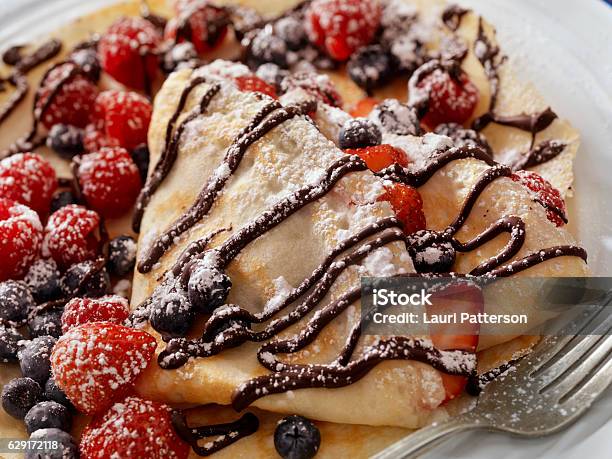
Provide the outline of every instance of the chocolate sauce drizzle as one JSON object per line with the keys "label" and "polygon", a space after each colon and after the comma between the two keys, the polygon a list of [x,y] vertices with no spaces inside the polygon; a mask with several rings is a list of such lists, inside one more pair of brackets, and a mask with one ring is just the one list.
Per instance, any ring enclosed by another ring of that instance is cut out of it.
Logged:
{"label": "chocolate sauce drizzle", "polygon": [[[177,411],[173,411],[172,418],[173,425],[177,433],[183,440],[189,444],[195,453],[201,456],[208,456],[257,431],[259,427],[259,420],[253,413],[245,413],[242,417],[235,421],[228,423],[209,425],[198,427],[189,427],[184,415]],[[208,442],[203,446],[199,446],[199,441],[211,437],[218,437],[213,440]]]}
{"label": "chocolate sauce drizzle", "polygon": [[445,25],[452,31],[457,31],[460,25],[461,25],[461,21],[464,15],[470,12],[470,10],[461,7],[455,4],[451,4],[443,11],[442,16],[442,20]]}

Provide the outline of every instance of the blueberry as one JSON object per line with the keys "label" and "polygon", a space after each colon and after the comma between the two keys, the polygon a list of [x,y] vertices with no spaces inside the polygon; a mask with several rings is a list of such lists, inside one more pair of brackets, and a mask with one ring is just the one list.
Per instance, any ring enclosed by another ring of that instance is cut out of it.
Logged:
{"label": "blueberry", "polygon": [[232,27],[238,40],[242,40],[246,34],[262,26],[265,22],[264,18],[254,9],[252,8],[241,6],[235,6],[230,13],[231,17]]}
{"label": "blueberry", "polygon": [[252,67],[256,67],[264,63],[270,62],[278,65],[283,68],[286,68],[288,64],[287,59],[288,50],[287,45],[283,39],[275,35],[271,26],[267,26],[255,34],[251,39],[247,51],[247,60]]}
{"label": "blueberry", "polygon": [[286,76],[288,75],[288,71],[280,68],[279,66],[273,63],[266,63],[259,66],[256,71],[256,76],[269,84],[273,85],[277,90],[277,92],[281,92],[281,83]]}
{"label": "blueberry", "polygon": [[194,308],[184,296],[178,293],[173,293],[165,295],[161,301],[153,306],[150,315],[150,321],[153,328],[162,334],[173,336],[185,336],[193,324],[195,316]]}
{"label": "blueberry", "polygon": [[352,149],[379,145],[382,140],[382,135],[377,125],[371,121],[365,118],[354,118],[346,121],[342,127],[339,134],[339,144],[340,148],[345,149],[351,148]]}
{"label": "blueberry", "polygon": [[81,296],[94,297],[99,297],[105,295],[108,291],[110,287],[110,279],[105,267],[99,267],[98,262],[90,261],[74,264],[65,273],[60,282],[62,292],[69,297]]}
{"label": "blueberry", "polygon": [[402,73],[408,76],[410,75],[425,62],[427,51],[419,40],[409,34],[398,37],[390,44],[390,52]]}
{"label": "blueberry", "polygon": [[42,387],[50,376],[51,367],[50,362],[50,358],[52,350],[57,340],[50,336],[39,336],[28,342],[18,351],[18,355],[20,366],[23,376],[36,380]]}
{"label": "blueberry", "polygon": [[274,444],[277,451],[282,458],[287,459],[309,459],[315,456],[319,448],[321,439],[319,430],[312,422],[305,418],[297,415],[292,415],[284,418],[277,424],[274,435]]}
{"label": "blueberry", "polygon": [[379,126],[383,133],[387,133],[401,135],[409,135],[418,136],[422,134],[416,109],[400,102],[396,99],[385,99],[372,110],[368,117]]}
{"label": "blueberry", "polygon": [[0,283],[0,320],[18,322],[25,320],[31,310],[35,305],[34,299],[25,282],[20,281],[10,280]]}
{"label": "blueberry", "polygon": [[83,142],[83,131],[80,129],[73,126],[62,124],[54,124],[50,130],[47,137],[47,146],[66,159],[70,159],[76,155],[80,154],[84,151]]}
{"label": "blueberry", "polygon": [[388,82],[394,73],[395,65],[393,57],[380,45],[372,45],[359,49],[350,59],[347,64],[347,70],[350,77],[357,85],[368,91],[381,86]]}
{"label": "blueberry", "polygon": [[29,410],[36,404],[41,401],[43,397],[42,390],[39,384],[31,378],[25,377],[13,379],[3,387],[2,394],[2,406],[6,413],[17,419],[23,419]]}
{"label": "blueberry", "polygon": [[62,389],[58,387],[53,377],[50,377],[45,384],[44,391],[44,398],[47,400],[56,402],[61,404],[68,408],[73,409],[73,405],[72,404]]}
{"label": "blueberry", "polygon": [[284,41],[289,49],[295,51],[300,49],[307,41],[307,35],[304,26],[304,22],[294,16],[290,15],[281,18],[276,21],[274,25],[274,31],[277,36]]}
{"label": "blueberry", "polygon": [[86,48],[82,49],[76,50],[70,55],[70,60],[79,66],[90,80],[96,83],[99,81],[101,72],[101,66],[95,49],[91,48]]}
{"label": "blueberry", "polygon": [[[68,433],[56,428],[46,428],[35,431],[30,436],[28,440],[38,442],[48,442],[41,444],[52,446],[48,449],[28,449],[25,455],[25,459],[77,459],[79,456],[78,448],[74,440]],[[57,442],[57,447],[54,448],[53,442]]]}
{"label": "blueberry", "polygon": [[53,213],[62,208],[68,205],[73,204],[78,204],[78,200],[72,192],[68,191],[58,191],[53,197],[50,206],[50,212]]}
{"label": "blueberry", "polygon": [[136,259],[136,243],[132,237],[123,235],[111,240],[109,244],[109,253],[107,266],[110,273],[117,276],[124,276],[132,271],[134,267]]}
{"label": "blueberry", "polygon": [[60,286],[60,273],[56,263],[51,259],[39,259],[31,265],[24,279],[36,301],[40,303],[46,302],[58,298],[61,293]]}
{"label": "blueberry", "polygon": [[441,124],[435,128],[435,132],[436,134],[448,136],[452,139],[456,147],[462,147],[466,146],[473,147],[481,147],[490,153],[491,149],[485,137],[475,130],[465,128],[461,125],[456,123],[449,123],[447,124]]}
{"label": "blueberry", "polygon": [[26,415],[24,419],[28,433],[30,434],[37,430],[47,428],[57,428],[64,431],[69,431],[72,423],[72,417],[67,407],[54,401],[42,401],[31,408]]}
{"label": "blueberry", "polygon": [[0,324],[0,363],[18,362],[17,354],[19,347],[18,342],[23,339],[22,335],[20,334],[14,329]]}
{"label": "blueberry", "polygon": [[62,335],[62,328],[61,319],[63,311],[60,307],[60,309],[54,309],[46,311],[37,312],[29,321],[28,325],[31,337],[33,338],[47,335],[58,338]]}
{"label": "blueberry", "polygon": [[144,183],[147,178],[149,164],[150,160],[150,156],[148,146],[145,144],[141,144],[134,149],[131,154],[133,160],[138,168],[141,179]]}
{"label": "blueberry", "polygon": [[170,73],[177,69],[179,66],[186,65],[197,62],[198,54],[193,43],[186,41],[172,46],[163,53],[163,58],[161,61],[161,68],[166,73]]}
{"label": "blueberry", "polygon": [[224,273],[214,268],[210,268],[204,265],[196,265],[192,271],[188,284],[188,294],[190,302],[199,312],[210,313],[220,306],[224,304],[232,285],[231,279]]}

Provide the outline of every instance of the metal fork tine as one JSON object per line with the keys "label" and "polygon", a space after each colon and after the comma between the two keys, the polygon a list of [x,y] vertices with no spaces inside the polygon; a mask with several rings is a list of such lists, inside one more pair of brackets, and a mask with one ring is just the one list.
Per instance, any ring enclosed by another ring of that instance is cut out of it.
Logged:
{"label": "metal fork tine", "polygon": [[552,381],[556,379],[569,368],[575,365],[577,361],[595,345],[599,340],[601,336],[607,334],[612,327],[612,315],[611,315],[593,329],[590,335],[574,338],[573,342],[569,342],[545,363],[539,366],[532,374],[533,378],[542,375],[548,381]]}
{"label": "metal fork tine", "polygon": [[597,395],[601,394],[612,382],[612,354],[609,354],[605,360],[600,363],[599,367],[594,369],[592,377],[585,380],[583,384],[577,386],[572,390],[567,393],[560,399],[560,403],[575,412],[586,409],[595,399]]}
{"label": "metal fork tine", "polygon": [[612,349],[612,336],[607,335],[595,337],[597,338],[590,348],[583,354],[583,359],[576,364],[568,367],[554,379],[549,381],[545,386],[540,389],[540,393],[553,390],[559,395],[559,399],[567,398],[571,391],[578,387],[592,375],[593,371],[603,363]]}

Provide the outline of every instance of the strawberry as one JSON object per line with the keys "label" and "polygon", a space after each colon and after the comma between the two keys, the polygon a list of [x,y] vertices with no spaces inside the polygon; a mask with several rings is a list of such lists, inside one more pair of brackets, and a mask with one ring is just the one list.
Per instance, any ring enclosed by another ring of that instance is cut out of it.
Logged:
{"label": "strawberry", "polygon": [[104,134],[106,146],[113,146],[118,145],[131,150],[142,144],[147,142],[147,134],[152,113],[151,103],[144,97],[136,93],[113,90],[101,92],[96,99],[92,119],[95,129]]}
{"label": "strawberry", "polygon": [[98,91],[96,85],[84,75],[76,71],[77,65],[71,62],[66,62],[51,69],[40,84],[35,106],[35,116],[40,118],[43,125],[48,129],[57,124],[64,124],[83,127],[87,124],[92,107]]}
{"label": "strawberry", "polygon": [[351,116],[356,117],[367,117],[374,107],[380,103],[380,100],[375,98],[367,97],[358,101],[355,105],[350,111]]}
{"label": "strawberry", "polygon": [[61,320],[63,333],[77,326],[91,322],[110,322],[120,324],[129,316],[129,305],[128,300],[120,296],[114,295],[94,299],[90,298],[74,298],[67,303],[64,309]]}
{"label": "strawberry", "polygon": [[103,148],[98,152],[83,155],[80,159],[77,174],[81,190],[89,205],[103,216],[113,218],[121,216],[131,208],[139,194],[142,184],[138,168],[127,150],[119,147]]}
{"label": "strawberry", "polygon": [[511,175],[511,179],[521,184],[531,191],[535,200],[544,206],[547,214],[547,218],[557,226],[561,226],[568,222],[566,214],[566,208],[565,203],[559,191],[553,187],[551,183],[535,172],[524,170],[520,170]]}
{"label": "strawberry", "polygon": [[431,129],[435,129],[439,125],[445,123],[455,123],[462,124],[469,120],[473,113],[479,99],[479,92],[477,88],[468,78],[466,74],[462,72],[458,78],[453,77],[447,72],[437,68],[435,71],[425,77],[417,85],[417,89],[425,91],[428,95],[429,102],[427,112],[421,121]]}
{"label": "strawberry", "polygon": [[156,55],[157,48],[161,41],[161,35],[155,27],[148,21],[139,17],[123,17],[114,22],[101,37],[98,46],[98,52],[103,70],[120,83],[135,89],[148,91],[152,82],[156,75],[158,67],[158,59]]}
{"label": "strawberry", "polygon": [[227,9],[215,6],[205,0],[182,0],[177,3],[177,8],[178,16],[169,20],[164,31],[164,38],[179,43],[186,41],[192,42],[196,50],[200,55],[211,51],[219,46],[223,41],[227,33],[230,20]]}
{"label": "strawberry", "polygon": [[43,229],[38,215],[31,209],[12,200],[0,197],[0,281],[19,278],[23,275],[38,256],[43,238]]}
{"label": "strawberry", "polygon": [[95,152],[99,150],[104,147],[112,147],[119,146],[119,144],[115,139],[111,139],[106,136],[103,132],[96,129],[95,125],[89,124],[85,129],[83,137],[83,147],[86,152]]}
{"label": "strawberry", "polygon": [[382,170],[396,163],[404,167],[408,166],[408,160],[404,151],[388,144],[383,144],[379,145],[355,149],[344,149],[345,153],[359,156],[359,157],[365,161],[369,169],[375,172]]}
{"label": "strawberry", "polygon": [[[433,294],[431,298],[432,305],[427,307],[427,314],[431,317],[432,315],[441,316],[449,314],[455,314],[459,317],[463,313],[476,314],[484,312],[484,298],[481,289],[473,284],[463,283],[454,283],[447,286],[442,290]],[[452,323],[450,324],[430,324],[430,335],[434,346],[441,350],[461,350],[475,353],[478,345],[480,324]],[[467,377],[450,375],[440,372],[446,393],[445,402],[457,397],[464,389],[467,382]]]}
{"label": "strawberry", "polygon": [[374,37],[380,24],[382,9],[378,1],[374,0],[314,0],[310,5],[306,13],[306,27],[309,38],[315,45],[326,51],[329,56],[338,61],[345,61],[358,49],[368,44]]}
{"label": "strawberry", "polygon": [[48,161],[37,154],[29,153],[20,153],[3,159],[0,163],[0,194],[5,198],[13,200],[28,206],[44,217],[49,213],[50,205],[53,195],[57,188],[57,181],[55,171]]}
{"label": "strawberry", "polygon": [[60,267],[66,268],[73,264],[93,259],[98,255],[100,241],[95,235],[100,223],[100,218],[97,213],[82,206],[76,205],[68,205],[58,210],[51,215],[45,228],[42,250],[44,256],[53,258]]}
{"label": "strawberry", "polygon": [[142,399],[135,396],[129,396],[122,401],[115,403],[108,411],[95,417],[85,429],[81,438],[80,450],[82,459],[111,458],[184,459],[189,456],[190,446],[177,435],[172,424],[172,409],[167,405],[157,402]]}
{"label": "strawberry", "polygon": [[133,386],[137,377],[146,369],[154,354],[156,343],[154,337],[144,331],[106,322],[92,322],[71,329],[58,340],[51,355],[51,367],[56,383],[64,392],[77,409],[86,414],[94,414],[104,410],[123,397]]}
{"label": "strawberry", "polygon": [[263,80],[255,76],[240,76],[235,79],[238,88],[242,91],[259,92],[267,95],[273,98],[277,98],[276,90],[273,86],[267,83]]}
{"label": "strawberry", "polygon": [[411,234],[417,231],[425,229],[426,225],[426,221],[423,209],[423,202],[419,192],[414,188],[404,184],[396,183],[391,186],[387,186],[384,194],[377,199],[380,201],[388,201],[391,205],[396,214],[398,219],[402,222],[405,234]]}

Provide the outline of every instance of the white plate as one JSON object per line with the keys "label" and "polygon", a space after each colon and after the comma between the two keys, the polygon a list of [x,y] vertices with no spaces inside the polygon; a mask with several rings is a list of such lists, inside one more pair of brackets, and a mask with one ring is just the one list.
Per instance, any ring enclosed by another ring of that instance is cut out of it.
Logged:
{"label": "white plate", "polygon": [[[457,0],[462,4],[472,7],[496,25],[503,51],[511,57],[520,73],[534,83],[559,114],[570,121],[581,132],[582,142],[576,165],[576,197],[570,203],[576,236],[589,251],[589,264],[597,275],[612,275],[612,209],[609,205],[612,189],[612,9],[599,0]],[[578,422],[564,433],[538,440],[523,440],[492,433],[474,433],[455,437],[428,454],[427,458],[545,458],[612,458],[612,389]],[[114,2],[110,0],[0,0],[0,49],[11,43],[22,42],[53,30],[63,23],[84,13]]]}

